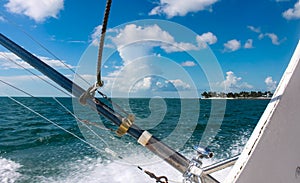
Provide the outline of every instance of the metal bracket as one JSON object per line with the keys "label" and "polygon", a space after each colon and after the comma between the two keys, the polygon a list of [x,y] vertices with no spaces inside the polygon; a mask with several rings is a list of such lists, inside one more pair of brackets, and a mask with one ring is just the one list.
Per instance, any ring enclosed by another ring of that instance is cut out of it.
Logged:
{"label": "metal bracket", "polygon": [[133,114],[129,114],[128,117],[122,119],[122,122],[118,129],[117,128],[116,134],[120,137],[127,133],[128,129],[132,126],[135,118]]}
{"label": "metal bracket", "polygon": [[83,93],[82,94],[79,98],[79,102],[83,105],[86,105],[87,104],[86,99],[87,101],[87,98],[96,96],[95,95],[96,90],[99,88],[99,87],[97,83],[95,84],[90,87]]}

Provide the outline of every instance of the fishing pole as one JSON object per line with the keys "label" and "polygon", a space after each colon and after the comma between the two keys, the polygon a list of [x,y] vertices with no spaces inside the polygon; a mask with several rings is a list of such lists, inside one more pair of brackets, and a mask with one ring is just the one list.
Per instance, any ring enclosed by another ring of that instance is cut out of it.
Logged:
{"label": "fishing pole", "polygon": [[[105,105],[102,101],[92,96],[86,97],[86,103],[89,107],[105,117],[119,127],[119,131],[122,135],[126,133],[130,135],[136,139],[139,143],[164,160],[180,172],[185,173],[188,169],[190,165],[190,161],[185,157],[181,154],[177,152],[156,138],[149,132],[141,129],[131,121],[129,116],[125,117],[117,113],[113,110]],[[63,75],[20,46],[12,41],[2,34],[0,32],[0,43],[9,50],[15,54],[48,77],[75,97],[78,98],[86,91],[75,83],[67,78]],[[196,170],[200,168],[195,167]]]}

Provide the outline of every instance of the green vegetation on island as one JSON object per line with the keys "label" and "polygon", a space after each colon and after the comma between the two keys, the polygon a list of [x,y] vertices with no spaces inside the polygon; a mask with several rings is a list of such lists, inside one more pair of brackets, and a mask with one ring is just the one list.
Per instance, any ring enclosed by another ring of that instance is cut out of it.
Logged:
{"label": "green vegetation on island", "polygon": [[238,93],[236,92],[227,92],[229,93],[221,92],[210,92],[212,91],[206,92],[206,91],[201,94],[203,98],[230,98],[243,99],[260,98],[271,98],[273,95],[274,94],[270,91],[260,92],[262,91],[253,91],[249,92],[243,91]]}

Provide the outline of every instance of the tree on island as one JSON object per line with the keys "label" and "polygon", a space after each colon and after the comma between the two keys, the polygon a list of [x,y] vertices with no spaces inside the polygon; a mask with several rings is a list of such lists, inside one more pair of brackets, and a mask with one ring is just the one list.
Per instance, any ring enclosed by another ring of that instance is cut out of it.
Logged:
{"label": "tree on island", "polygon": [[265,97],[269,98],[273,95],[271,91],[267,91],[263,92],[259,91],[252,91],[250,92],[242,91],[238,93],[236,91],[235,93],[231,92],[227,93],[223,92],[218,92],[220,93],[210,91],[208,92],[207,93],[206,91],[201,94],[203,98],[210,98],[214,97],[223,98],[227,97],[228,98],[260,98]]}

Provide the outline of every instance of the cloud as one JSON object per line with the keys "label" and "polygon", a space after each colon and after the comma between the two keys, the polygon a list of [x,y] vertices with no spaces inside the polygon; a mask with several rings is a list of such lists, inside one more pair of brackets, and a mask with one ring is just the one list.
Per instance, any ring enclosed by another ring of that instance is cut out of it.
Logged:
{"label": "cloud", "polygon": [[244,48],[247,49],[253,48],[253,40],[252,39],[248,39],[244,45]]}
{"label": "cloud", "polygon": [[0,16],[0,22],[5,22],[7,20],[2,16]]}
{"label": "cloud", "polygon": [[[194,50],[198,50],[202,49],[205,44],[203,41],[207,41],[210,45],[216,42],[216,37],[211,33],[207,33],[200,36],[195,36],[195,40],[198,44],[194,44],[187,42],[177,42],[173,36],[169,32],[165,31],[155,24],[147,26],[140,26],[133,24],[129,24],[122,29],[113,31],[119,33],[114,37],[109,37],[116,46],[122,56],[122,50],[126,45],[134,43],[139,43],[150,51],[154,47],[159,47],[168,53],[177,52],[189,51]],[[200,40],[201,36],[204,40]]]}
{"label": "cloud", "polygon": [[280,45],[280,43],[278,39],[278,36],[276,34],[272,33],[266,33],[265,35],[271,39],[272,43],[272,44],[276,45]]}
{"label": "cloud", "polygon": [[[44,75],[40,75],[36,76],[31,74],[32,75],[24,75],[4,76],[0,76],[0,80],[4,81],[12,85],[16,86],[26,92],[31,94],[33,96],[71,96],[66,94],[68,92],[64,92],[64,89],[60,90],[57,89],[44,81],[46,81],[50,83],[59,88],[62,88],[56,84]],[[0,83],[0,88],[1,86],[0,95],[15,96],[28,96],[28,95],[13,88],[1,82]]]}
{"label": "cloud", "polygon": [[[124,46],[125,47],[130,44],[135,44],[139,43],[141,45],[150,49],[155,47],[159,47],[168,53],[177,52],[182,52],[187,51],[198,50],[206,48],[206,44],[215,44],[217,41],[217,37],[213,33],[209,32],[199,35],[195,36],[195,42],[198,44],[194,44],[189,42],[177,42],[173,36],[168,32],[163,30],[162,28],[155,24],[154,25],[140,26],[134,24],[130,24],[121,29],[110,29],[106,32],[112,32],[117,34],[114,36],[109,35],[108,37],[112,42],[105,45],[105,47],[113,48],[117,48],[121,53]],[[93,45],[98,47],[101,33],[102,26],[100,25],[95,27],[93,32],[91,36]]]}
{"label": "cloud", "polygon": [[193,67],[197,65],[192,61],[186,61],[180,64],[183,66],[186,67]]}
{"label": "cloud", "polygon": [[[10,52],[0,52],[0,70],[17,69],[23,69],[23,68],[28,69],[32,69],[34,68],[14,54]],[[57,60],[42,56],[36,56],[47,64],[56,69],[61,69],[76,68],[73,66],[68,64],[63,61]],[[15,64],[16,63],[18,64]]]}
{"label": "cloud", "polygon": [[235,39],[231,40],[227,41],[228,42],[224,44],[225,49],[223,50],[226,52],[231,52],[239,50],[241,47],[241,42]]}
{"label": "cloud", "polygon": [[98,46],[99,44],[99,42],[101,34],[102,29],[102,25],[99,25],[95,27],[93,32],[91,36],[92,38],[92,43],[94,46]]}
{"label": "cloud", "polygon": [[188,84],[179,79],[174,79],[176,80],[169,80],[169,82],[170,82],[175,86],[177,90],[182,90],[180,91],[184,90],[187,90],[191,88],[192,87]]}
{"label": "cloud", "polygon": [[208,9],[209,8],[215,3],[219,0],[216,0],[170,0],[160,0],[159,5],[152,9],[149,15],[160,15],[164,14],[169,18],[171,18],[175,16],[184,16],[187,14],[191,12],[196,12]]}
{"label": "cloud", "polygon": [[138,26],[135,24],[129,24],[124,27],[124,29],[119,30],[119,34],[115,37],[112,38],[112,41],[119,47],[121,47],[129,43],[140,42],[138,41],[144,40],[142,41],[149,40],[160,40],[161,42],[174,43],[175,41],[173,36],[172,36],[167,32],[163,30],[157,25],[156,24],[148,26],[142,27],[143,26]]}
{"label": "cloud", "polygon": [[273,80],[271,76],[268,76],[265,80],[265,84],[267,85],[267,89],[270,91],[272,91],[276,89],[277,85],[277,81],[273,81]]}
{"label": "cloud", "polygon": [[300,17],[300,0],[297,1],[299,2],[296,2],[293,8],[290,8],[282,13],[282,15],[284,18],[289,20],[294,19],[299,19]]}
{"label": "cloud", "polygon": [[[172,68],[168,68],[177,74],[174,74],[161,68],[161,65],[170,64],[170,67],[177,67],[182,68],[182,66],[190,67],[195,66],[195,63],[191,61],[184,62],[181,66],[174,62],[170,63],[161,56],[160,52],[170,53],[204,49],[202,45],[206,45],[197,35],[191,42],[177,41],[172,34],[166,31],[156,24],[140,26],[135,24],[129,24],[121,28],[115,28],[110,30],[111,34],[107,34],[107,43],[116,49],[121,59],[121,63],[114,70],[110,70],[104,79],[105,81],[105,88],[109,93],[114,92],[112,95],[117,96],[125,96],[129,93],[139,96],[151,96],[157,92],[174,92],[183,90],[185,91],[189,90],[191,85],[187,83],[188,79],[178,73],[182,72],[184,71],[177,72]],[[101,30],[101,26],[97,26],[91,36],[93,45],[98,46],[98,41]],[[208,43],[212,44],[217,40],[212,33],[211,33],[201,35]],[[165,76],[167,73],[168,77],[159,78],[158,76]],[[113,68],[109,62],[111,68]],[[159,95],[162,93],[156,93]]]}
{"label": "cloud", "polygon": [[132,90],[135,92],[139,91],[140,90],[149,90],[153,87],[150,86],[152,86],[154,82],[153,83],[153,78],[151,77],[146,77],[144,78],[135,84]]}
{"label": "cloud", "polygon": [[[161,92],[168,92],[189,91],[191,88],[190,84],[187,83],[181,79],[162,78],[159,76],[164,75],[164,71],[159,68],[153,67],[151,65],[151,61],[145,59],[145,62],[141,61],[137,61],[130,63],[115,71],[107,76],[102,78],[105,80],[104,90],[109,91],[114,96],[126,96],[130,93],[137,96],[146,96],[161,95]],[[139,67],[139,70],[135,69]]]}
{"label": "cloud", "polygon": [[[17,56],[14,54],[10,52],[0,52],[0,66],[1,70],[16,69],[22,69],[22,67],[28,69],[32,69],[32,67],[26,62],[22,60]],[[21,67],[12,62],[13,61],[21,65]]]}
{"label": "cloud", "polygon": [[278,36],[274,33],[268,33],[262,34],[262,32],[259,36],[259,39],[264,39],[262,38],[267,37],[271,39],[272,44],[276,45],[280,45],[282,41],[283,41],[285,40],[279,41],[279,40]]}
{"label": "cloud", "polygon": [[213,33],[209,32],[205,33],[201,34],[203,35],[197,35],[196,38],[199,47],[205,47],[207,43],[208,44],[211,45],[216,43],[217,42],[217,38]]}
{"label": "cloud", "polygon": [[9,0],[7,4],[4,5],[9,12],[17,14],[21,14],[25,15],[34,20],[37,22],[41,22],[45,21],[48,17],[56,18],[60,10],[62,10],[64,6],[64,0]]}
{"label": "cloud", "polygon": [[64,69],[75,68],[75,66],[73,66],[69,64],[68,64],[64,61],[53,59],[47,57],[39,56],[37,57],[39,58],[47,64],[52,67],[58,69]]}
{"label": "cloud", "polygon": [[260,40],[264,38],[265,37],[267,37],[271,39],[272,43],[272,44],[276,45],[280,45],[285,39],[282,39],[280,42],[278,36],[274,33],[264,33],[259,29],[261,28],[257,28],[253,26],[247,26],[247,28],[256,33],[258,33],[258,39]]}
{"label": "cloud", "polygon": [[91,36],[92,38],[92,43],[94,46],[98,46],[99,44],[100,37],[101,35],[102,25],[100,25],[96,27],[95,26],[94,31]]}
{"label": "cloud", "polygon": [[248,90],[253,88],[254,87],[246,82],[243,82],[241,77],[237,77],[232,71],[228,71],[227,73],[226,71],[226,78],[223,82],[217,83],[216,82],[216,86],[224,89],[224,87],[227,92],[237,92],[243,90]]}
{"label": "cloud", "polygon": [[247,28],[256,33],[261,33],[261,32],[260,28],[257,28],[253,26],[247,26]]}
{"label": "cloud", "polygon": [[80,40],[71,40],[66,42],[71,43],[85,44],[87,42]]}
{"label": "cloud", "polygon": [[141,90],[150,90],[153,92],[163,92],[186,91],[192,88],[191,87],[191,86],[180,79],[170,80],[162,80],[159,78],[155,76],[150,76],[152,77],[148,77],[144,78],[134,86],[133,90],[134,92],[138,92]]}

